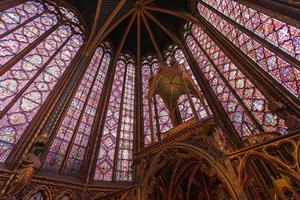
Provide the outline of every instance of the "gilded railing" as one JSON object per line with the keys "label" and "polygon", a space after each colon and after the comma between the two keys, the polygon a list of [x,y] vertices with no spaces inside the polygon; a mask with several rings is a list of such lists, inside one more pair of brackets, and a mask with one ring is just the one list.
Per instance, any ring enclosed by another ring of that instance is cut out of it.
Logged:
{"label": "gilded railing", "polygon": [[135,154],[135,158],[141,158],[146,156],[152,153],[159,151],[168,145],[178,142],[184,141],[186,139],[193,135],[202,134],[204,134],[208,132],[213,131],[216,126],[215,121],[213,118],[208,118],[200,121],[196,121],[192,119],[177,126],[168,131],[168,132],[164,133],[164,137],[162,140],[152,144],[145,148]]}
{"label": "gilded railing", "polygon": [[246,147],[240,149],[231,153],[227,154],[227,158],[233,167],[240,184],[253,198],[260,199],[268,198],[281,199],[300,199],[300,196],[298,192],[300,188],[300,161],[299,157],[300,149],[300,130],[296,130],[285,135],[279,136],[275,133],[262,133],[249,138],[244,142]]}

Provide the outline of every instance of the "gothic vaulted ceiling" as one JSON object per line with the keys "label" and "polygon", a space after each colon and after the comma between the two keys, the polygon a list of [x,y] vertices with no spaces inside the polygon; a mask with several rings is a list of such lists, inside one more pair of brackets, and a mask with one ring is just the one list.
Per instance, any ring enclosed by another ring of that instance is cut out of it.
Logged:
{"label": "gothic vaulted ceiling", "polygon": [[[96,16],[98,0],[90,0],[86,1],[80,0],[63,0],[66,2],[74,6],[80,13],[83,17],[90,31],[92,29],[95,16]],[[155,1],[147,0],[142,0],[146,6],[153,7],[157,7],[175,11],[185,12],[189,12],[188,3],[184,0],[153,0]],[[181,25],[184,23],[182,19],[156,11],[153,11],[147,10],[168,29],[179,38]],[[146,20],[159,47],[161,52],[165,47],[173,42],[169,36],[149,18],[145,15]],[[121,0],[103,0],[101,8],[99,12],[99,19],[97,22],[97,30],[99,30],[110,16],[120,1]],[[141,18],[141,55],[148,53],[154,52],[154,47],[144,22]],[[137,34],[137,23],[136,19],[130,30],[124,45],[122,51],[129,51],[135,54],[136,50]],[[128,17],[118,25],[107,37],[116,47],[120,41],[130,20],[130,17]],[[138,0],[127,0],[110,24],[114,23],[138,4]]]}

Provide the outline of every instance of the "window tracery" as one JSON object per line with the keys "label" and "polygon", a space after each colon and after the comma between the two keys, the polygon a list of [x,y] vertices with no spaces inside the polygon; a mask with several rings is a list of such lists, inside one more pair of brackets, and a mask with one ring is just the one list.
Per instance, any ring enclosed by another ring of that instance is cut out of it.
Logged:
{"label": "window tracery", "polygon": [[[278,82],[284,86],[290,93],[299,98],[300,90],[300,73],[299,68],[282,57],[276,54],[274,50],[265,45],[266,43],[273,45],[288,54],[300,60],[299,54],[300,50],[300,30],[292,26],[247,7],[232,0],[220,1],[210,0],[206,0],[203,2],[199,2],[198,7],[199,14],[204,17],[207,21],[213,25],[225,36],[229,39],[249,57],[257,63],[259,67],[265,71]],[[254,36],[242,30],[241,26],[247,29],[254,34]],[[264,43],[261,43],[258,38],[265,39]]]}
{"label": "window tracery", "polygon": [[[211,112],[204,97],[200,87],[192,71],[184,54],[181,49],[180,49],[175,45],[173,45],[168,48],[168,52],[175,57],[179,64],[183,65],[184,69],[193,81],[193,82],[196,86],[199,92],[200,99],[195,97],[195,95],[191,96],[193,104],[198,114],[198,116],[200,120],[205,118],[209,116],[211,116]],[[190,103],[189,103],[187,95],[181,96],[178,102],[179,110],[181,117],[182,121],[186,121],[191,118],[194,117]]]}
{"label": "window tracery", "polygon": [[[151,101],[151,107],[149,104],[149,100],[147,96],[149,88],[149,79],[155,75],[158,71],[158,60],[151,56],[147,56],[143,61],[142,65],[142,69],[143,101],[143,109],[144,131],[144,143],[146,147],[153,142],[158,140],[159,135],[171,129],[173,126],[171,119],[169,115],[169,112],[161,98],[157,94]],[[152,110],[152,119],[150,119],[150,106]],[[153,134],[152,136],[151,129],[153,129]]]}
{"label": "window tracery", "polygon": [[100,144],[94,177],[95,180],[110,181],[114,180],[121,181],[132,181],[132,169],[131,167],[133,151],[133,137],[134,115],[134,102],[135,68],[135,63],[129,55],[125,54],[120,56],[116,67],[109,100],[107,108],[108,108],[106,115],[102,132]]}
{"label": "window tracery", "polygon": [[65,174],[74,175],[78,175],[83,161],[94,121],[96,115],[96,111],[99,104],[105,78],[110,62],[110,49],[104,44],[97,49],[81,82],[58,131],[57,135],[50,148],[48,155],[44,164],[44,168],[55,172],[59,172],[59,170],[63,170]]}
{"label": "window tracery", "polygon": [[201,27],[194,24],[190,24],[190,29],[186,32],[185,39],[192,53],[198,62],[199,66],[216,95],[219,100],[222,104],[237,131],[242,138],[262,131],[278,131],[282,133],[286,133],[286,129],[282,120],[270,113],[267,107],[267,99],[243,73],[239,69],[201,28]]}
{"label": "window tracery", "polygon": [[208,4],[246,28],[250,30],[258,36],[266,40],[275,45],[284,51],[288,53],[300,61],[300,55],[299,40],[300,30],[279,20],[278,20],[258,11],[248,7],[240,3],[236,2],[232,0],[226,0],[222,1],[218,0],[202,0]]}
{"label": "window tracery", "polygon": [[62,16],[48,9],[47,5],[38,1],[27,1],[8,9],[0,11],[0,96],[0,162],[4,162],[13,148],[23,135],[28,126],[35,116],[61,77],[79,50],[84,40],[81,29],[75,30],[76,26],[60,20]]}

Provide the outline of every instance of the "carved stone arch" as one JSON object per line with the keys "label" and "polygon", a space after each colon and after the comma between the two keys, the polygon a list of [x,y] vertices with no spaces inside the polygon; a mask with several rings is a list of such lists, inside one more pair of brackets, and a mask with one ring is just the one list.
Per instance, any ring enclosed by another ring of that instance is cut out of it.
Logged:
{"label": "carved stone arch", "polygon": [[285,175],[289,176],[294,178],[300,182],[300,175],[294,172],[289,166],[285,164],[281,161],[265,154],[259,153],[260,152],[255,152],[251,151],[253,152],[248,152],[243,158],[239,168],[238,178],[240,183],[241,183],[242,187],[244,187],[245,183],[248,179],[247,170],[247,165],[250,161],[251,159],[256,158],[264,160],[264,161],[280,168],[278,171]]}
{"label": "carved stone arch", "polygon": [[294,142],[296,143],[295,146],[296,144],[295,156],[297,168],[300,169],[300,141]]}
{"label": "carved stone arch", "polygon": [[62,198],[66,196],[69,197],[69,200],[76,200],[76,196],[73,191],[69,190],[65,190],[67,191],[64,191],[55,198],[55,200],[62,200]]}
{"label": "carved stone arch", "polygon": [[41,186],[40,186],[36,188],[27,194],[24,198],[24,200],[29,200],[30,198],[31,197],[38,192],[42,192],[44,194],[45,198],[45,200],[53,200],[53,198],[49,188],[47,186],[43,185]]}
{"label": "carved stone arch", "polygon": [[[203,150],[196,147],[192,145],[183,143],[179,143],[177,144],[171,145],[165,148],[157,154],[153,160],[152,160],[151,164],[148,168],[148,170],[142,181],[142,194],[141,192],[142,198],[140,199],[147,199],[147,194],[148,186],[150,185],[151,181],[151,177],[155,177],[153,176],[163,167],[159,162],[163,155],[170,150],[183,150],[188,152],[195,157],[204,159],[215,169],[218,176],[227,188],[230,195],[234,200],[238,200],[238,196],[234,188],[230,178],[228,177],[228,173],[225,168],[218,163],[217,162],[213,157]],[[170,162],[165,162],[168,163]]]}
{"label": "carved stone arch", "polygon": [[101,192],[99,193],[94,197],[93,196],[92,200],[95,200],[100,198],[106,195],[104,194],[106,193]]}

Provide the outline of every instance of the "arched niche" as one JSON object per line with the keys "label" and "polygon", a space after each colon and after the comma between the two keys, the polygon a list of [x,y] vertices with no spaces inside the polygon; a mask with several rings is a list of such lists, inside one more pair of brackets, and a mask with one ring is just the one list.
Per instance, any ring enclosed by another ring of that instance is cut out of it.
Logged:
{"label": "arched niche", "polygon": [[239,169],[239,176],[238,174],[239,181],[246,193],[249,198],[253,198],[259,200],[274,198],[275,200],[286,199],[300,199],[300,193],[298,192],[300,188],[300,178],[299,174],[294,172],[291,168],[288,163],[284,163],[279,159],[272,157],[268,155],[257,152],[250,152],[245,155],[240,164]]}
{"label": "arched niche", "polygon": [[49,188],[47,186],[43,185],[41,186],[40,186],[36,188],[29,193],[24,197],[24,200],[51,200],[53,199]]}
{"label": "arched niche", "polygon": [[57,196],[55,200],[76,200],[76,196],[73,191],[69,190],[65,190],[67,191],[64,191],[60,194]]}
{"label": "arched niche", "polygon": [[106,193],[101,192],[99,193],[93,198],[91,199],[94,200],[99,199],[100,198],[106,195],[104,194]]}
{"label": "arched niche", "polygon": [[[230,177],[226,169],[210,155],[206,152],[198,148],[188,144],[182,143],[170,145],[157,154],[152,160],[150,166],[147,166],[147,171],[145,175],[142,180],[142,193],[141,199],[149,200],[149,194],[154,187],[155,184],[157,189],[166,195],[161,199],[169,199],[174,197],[174,193],[178,192],[177,189],[173,190],[164,191],[163,187],[167,184],[159,176],[160,172],[169,167],[173,165],[175,167],[171,168],[177,170],[177,178],[171,177],[167,177],[172,179],[172,183],[173,185],[181,183],[180,180],[186,178],[184,177],[187,173],[191,176],[192,172],[195,176],[198,172],[203,172],[207,170],[209,171],[205,172],[211,176],[209,184],[213,185],[214,183],[216,186],[216,191],[220,191],[223,190],[227,195],[229,199],[238,200],[241,194],[237,194],[237,190],[234,186],[233,180]],[[180,159],[185,158],[188,162],[184,165],[180,165]],[[210,172],[210,168],[212,171]],[[179,174],[183,176],[178,175]]]}

